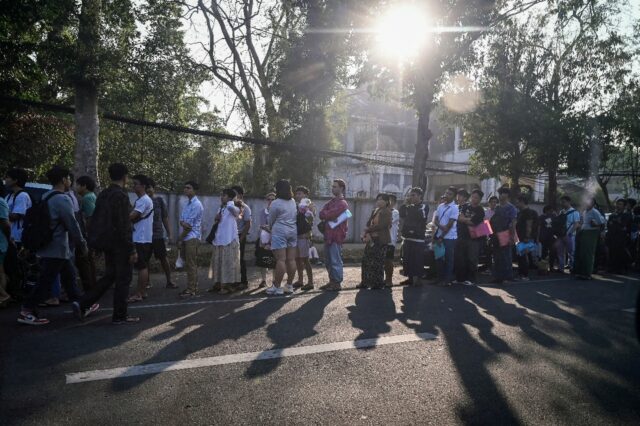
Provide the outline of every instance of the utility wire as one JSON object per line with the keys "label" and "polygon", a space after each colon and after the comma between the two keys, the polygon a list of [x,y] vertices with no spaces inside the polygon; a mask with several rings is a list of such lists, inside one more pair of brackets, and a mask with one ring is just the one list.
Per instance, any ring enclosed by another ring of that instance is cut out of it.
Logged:
{"label": "utility wire", "polygon": [[[274,141],[267,139],[248,137],[219,132],[197,129],[166,123],[161,123],[127,117],[111,113],[102,112],[99,116],[105,120],[134,125],[156,128],[176,132],[239,142],[270,147],[290,151],[298,151],[309,154],[315,154],[325,157],[344,157],[378,165],[407,169],[414,169],[411,164],[395,162],[371,158],[355,153],[314,148]],[[0,103],[19,109],[19,107],[71,114],[75,114],[75,108],[73,107],[28,100],[12,97],[1,96]],[[427,171],[467,175],[467,172],[440,168],[426,167]]]}

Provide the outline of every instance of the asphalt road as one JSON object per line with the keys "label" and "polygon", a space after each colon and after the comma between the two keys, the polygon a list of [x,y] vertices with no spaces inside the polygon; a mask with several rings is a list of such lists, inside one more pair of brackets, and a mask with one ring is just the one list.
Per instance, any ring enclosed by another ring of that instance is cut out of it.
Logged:
{"label": "asphalt road", "polygon": [[[0,310],[0,425],[93,424],[579,424],[640,424],[640,345],[635,337],[633,311],[640,282],[637,277],[605,276],[589,282],[554,276],[542,281],[515,283],[508,287],[396,287],[392,290],[349,290],[338,293],[311,292],[290,297],[267,298],[255,289],[228,297],[206,294],[185,302],[176,298],[177,291],[164,290],[160,276],[154,276],[155,286],[146,302],[130,309],[144,318],[138,325],[113,326],[110,322],[110,296],[101,301],[105,309],[81,324],[73,319],[68,305],[46,311],[53,323],[40,329],[16,324],[16,308]],[[401,341],[362,349],[345,349],[343,341],[387,342],[390,335]],[[134,376],[110,378],[94,371],[121,368]],[[283,348],[276,359],[256,360],[253,353]],[[76,373],[95,372],[90,381],[67,383]],[[359,268],[349,267],[346,282],[353,287],[358,281]],[[416,332],[434,339],[408,341]],[[148,375],[139,365],[151,365]]]}

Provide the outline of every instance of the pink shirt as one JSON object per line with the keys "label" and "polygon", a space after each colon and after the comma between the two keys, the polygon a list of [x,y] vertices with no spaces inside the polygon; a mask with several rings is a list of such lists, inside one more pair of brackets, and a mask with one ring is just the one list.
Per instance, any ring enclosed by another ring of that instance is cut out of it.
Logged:
{"label": "pink shirt", "polygon": [[[348,204],[344,198],[333,198],[324,205],[319,215],[320,219],[324,221],[332,221],[338,218],[342,213],[348,209]],[[346,237],[348,228],[347,221],[345,221],[332,230],[327,224],[325,227],[324,240],[325,244],[330,244],[335,243],[339,245],[343,244]]]}

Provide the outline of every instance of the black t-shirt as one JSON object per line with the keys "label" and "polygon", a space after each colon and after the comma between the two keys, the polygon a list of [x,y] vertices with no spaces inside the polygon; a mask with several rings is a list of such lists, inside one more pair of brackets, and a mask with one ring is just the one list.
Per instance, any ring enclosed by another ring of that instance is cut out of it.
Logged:
{"label": "black t-shirt", "polygon": [[[537,212],[529,208],[519,211],[516,224],[516,231],[520,240],[530,239],[534,241],[537,237],[538,231],[538,216]],[[528,220],[532,221],[531,235],[527,235],[526,232],[527,229],[526,224]]]}
{"label": "black t-shirt", "polygon": [[472,207],[470,203],[466,203],[459,207],[460,214],[467,218],[470,218],[472,223],[471,225],[464,224],[458,221],[457,224],[457,239],[471,239],[468,227],[473,226],[480,224],[484,220],[485,214],[485,209],[481,206]]}
{"label": "black t-shirt", "polygon": [[555,215],[542,214],[544,215],[539,216],[538,222],[539,230],[539,241],[545,241],[552,240],[554,237],[553,227],[552,225],[553,219]]}

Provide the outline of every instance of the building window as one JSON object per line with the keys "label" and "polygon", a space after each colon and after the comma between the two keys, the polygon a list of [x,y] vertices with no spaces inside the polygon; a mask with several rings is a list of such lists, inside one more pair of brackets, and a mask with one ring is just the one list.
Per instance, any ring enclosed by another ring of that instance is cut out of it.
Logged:
{"label": "building window", "polygon": [[399,188],[400,187],[401,175],[399,174],[391,174],[385,173],[383,176],[383,188],[392,185]]}

